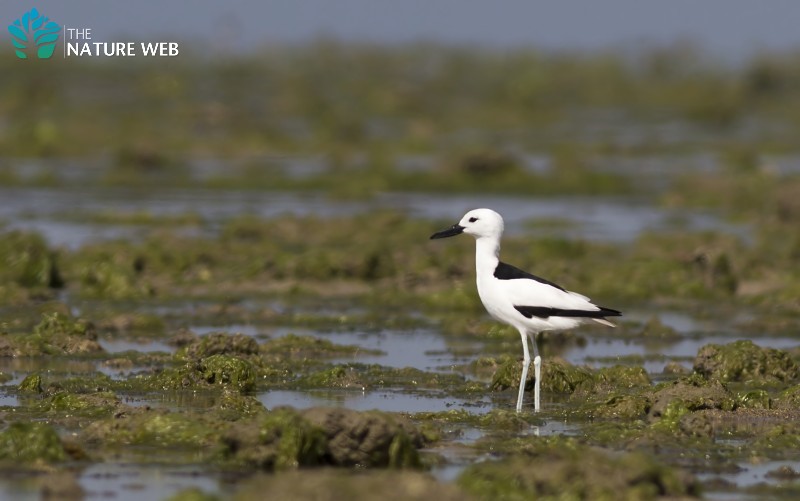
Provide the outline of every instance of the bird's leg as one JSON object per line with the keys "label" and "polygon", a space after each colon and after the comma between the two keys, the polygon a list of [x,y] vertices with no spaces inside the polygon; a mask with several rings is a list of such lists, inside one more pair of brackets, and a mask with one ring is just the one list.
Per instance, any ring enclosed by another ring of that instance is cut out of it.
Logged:
{"label": "bird's leg", "polygon": [[534,387],[534,408],[535,412],[540,412],[540,393],[541,371],[541,358],[539,354],[536,337],[539,333],[527,333],[533,347],[534,357],[533,361],[534,365],[535,384]]}
{"label": "bird's leg", "polygon": [[529,349],[527,344],[526,333],[524,330],[520,330],[521,338],[523,346],[523,365],[520,382],[516,407],[516,412],[521,412],[524,392],[527,375],[531,359],[530,358]]}

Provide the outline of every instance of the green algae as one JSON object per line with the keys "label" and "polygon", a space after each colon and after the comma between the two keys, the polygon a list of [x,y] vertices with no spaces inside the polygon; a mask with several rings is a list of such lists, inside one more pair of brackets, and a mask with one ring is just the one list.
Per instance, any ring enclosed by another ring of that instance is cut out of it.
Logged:
{"label": "green algae", "polygon": [[122,257],[118,255],[101,254],[100,256],[85,257],[86,261],[76,265],[77,269],[78,281],[82,295],[87,297],[117,299],[131,299],[149,297],[153,292],[148,285],[141,283],[137,274],[135,262],[122,262]]}
{"label": "green algae", "polygon": [[255,389],[257,371],[250,361],[224,354],[216,354],[207,357],[188,361],[178,367],[167,368],[155,374],[134,375],[123,382],[116,384],[118,388],[137,390],[169,390],[192,389],[204,390],[209,389],[230,389],[242,392],[249,392]]}
{"label": "green algae", "polygon": [[769,426],[763,432],[757,435],[750,443],[753,453],[769,454],[769,456],[780,459],[785,458],[792,458],[796,457],[795,452],[800,446],[800,427],[792,422]]}
{"label": "green algae", "polygon": [[195,340],[185,347],[178,351],[175,356],[178,359],[199,359],[208,357],[214,355],[229,355],[243,357],[255,355],[259,354],[259,345],[252,337],[242,334],[212,333]]}
{"label": "green algae", "polygon": [[[644,368],[619,365],[594,371],[585,367],[577,367],[558,357],[553,357],[542,363],[542,391],[565,394],[572,394],[575,398],[584,399],[588,396],[600,394],[604,395],[614,391],[650,388],[651,382]],[[495,391],[501,391],[511,388],[517,388],[521,371],[521,362],[509,357],[503,357],[498,365],[497,370],[493,376],[490,388]],[[529,376],[526,382],[526,390],[532,390],[534,381],[533,371],[529,369]]]}
{"label": "green algae", "polygon": [[89,322],[83,319],[72,319],[67,316],[58,313],[44,314],[41,322],[35,327],[33,332],[35,335],[51,337],[65,336],[86,337],[91,338],[95,337],[94,326]]}
{"label": "green algae", "polygon": [[90,394],[100,392],[113,392],[119,387],[124,385],[120,382],[114,380],[109,376],[100,372],[96,372],[91,374],[77,377],[65,378],[54,378],[50,377],[43,379],[45,395],[52,395],[58,393],[83,394]]}
{"label": "green algae", "polygon": [[655,388],[653,394],[653,406],[649,414],[650,418],[659,418],[668,406],[672,405],[674,409],[684,407],[689,411],[708,409],[719,409],[729,411],[734,410],[737,405],[736,398],[724,384],[717,380],[708,381],[696,375],[691,375],[669,383],[663,383]]}
{"label": "green algae", "polygon": [[64,392],[60,392],[39,402],[35,407],[35,411],[51,414],[56,413],[61,415],[65,414],[87,418],[92,418],[110,416],[121,407],[121,403],[115,394],[111,392],[104,392],[88,394],[73,394]]}
{"label": "green algae", "polygon": [[772,406],[772,399],[767,391],[759,389],[760,390],[753,390],[740,393],[736,396],[737,402],[737,408],[756,409],[770,409]]}
{"label": "green algae", "polygon": [[11,282],[22,288],[61,288],[64,284],[57,254],[48,248],[44,238],[37,234],[18,231],[5,232],[0,239],[0,262],[4,266],[0,266],[0,282]]}
{"label": "green algae", "polygon": [[651,381],[647,373],[643,367],[635,367],[619,365],[609,367],[604,367],[597,370],[592,374],[592,378],[581,382],[576,388],[576,392],[608,393],[613,390],[625,390],[651,388]]}
{"label": "green algae", "polygon": [[0,336],[0,356],[21,357],[51,355],[88,355],[101,353],[104,351],[97,341],[97,335],[93,324],[83,319],[75,319],[60,313],[44,313],[40,323],[35,326],[32,333],[9,334]]}
{"label": "green algae", "polygon": [[573,499],[654,499],[664,496],[698,496],[700,492],[696,481],[681,471],[665,466],[650,456],[640,453],[627,453],[620,455],[582,445],[571,439],[554,437],[535,444],[529,444],[525,451],[496,461],[470,465],[459,477],[458,482],[464,489],[481,499]]}
{"label": "green algae", "polygon": [[28,423],[16,422],[11,424],[0,433],[0,461],[18,464],[34,464],[60,462],[67,460],[68,455],[62,442],[54,428],[44,423]]}
{"label": "green algae", "polygon": [[36,374],[32,374],[27,376],[20,383],[17,388],[19,392],[32,393],[41,393],[44,391],[42,385],[42,379],[41,375]]}
{"label": "green algae", "polygon": [[647,395],[625,395],[615,394],[602,401],[601,405],[593,405],[583,411],[585,413],[597,418],[616,419],[624,419],[629,420],[642,418],[649,412],[652,406],[652,399]]}
{"label": "green algae", "polygon": [[82,439],[91,444],[106,446],[115,445],[146,445],[160,447],[208,448],[219,440],[221,425],[211,417],[187,413],[169,412],[153,410],[133,410],[122,416],[91,422],[82,434]]}
{"label": "green algae", "polygon": [[286,408],[271,411],[268,415],[255,423],[248,423],[230,429],[223,438],[224,448],[221,453],[223,460],[269,470],[321,465],[325,463],[326,444],[325,435],[322,429],[308,422],[297,411]]}
{"label": "green algae", "polygon": [[711,344],[703,347],[699,350],[694,363],[694,371],[710,378],[714,378],[724,381],[736,381],[760,384],[769,384],[790,382],[797,379],[800,374],[800,369],[787,352],[772,348],[762,348],[747,340],[743,340],[724,345]]}
{"label": "green algae", "polygon": [[[573,366],[561,358],[553,358],[542,364],[542,381],[541,385],[542,391],[557,393],[571,393],[584,382],[592,379],[591,371],[585,368]],[[505,356],[500,358],[497,370],[493,376],[490,388],[494,391],[503,391],[510,388],[518,388],[521,374],[522,363],[511,357]],[[534,380],[533,370],[531,368],[526,381],[526,390],[532,389]]]}
{"label": "green algae", "polygon": [[340,365],[332,367],[303,376],[298,380],[297,384],[302,387],[311,388],[355,388],[364,389],[366,386],[365,380],[359,371],[355,367]]}
{"label": "green algae", "polygon": [[800,385],[793,385],[779,393],[775,398],[775,407],[779,409],[800,409]]}
{"label": "green algae", "polygon": [[242,392],[252,391],[255,387],[255,382],[256,374],[252,364],[245,360],[221,354],[217,354],[201,359],[199,365],[199,371],[205,381],[212,385],[220,385],[232,387]]}
{"label": "green algae", "polygon": [[261,416],[267,412],[264,406],[255,397],[248,395],[243,395],[235,391],[224,390],[216,401],[214,410],[221,419],[228,421],[233,421]]}

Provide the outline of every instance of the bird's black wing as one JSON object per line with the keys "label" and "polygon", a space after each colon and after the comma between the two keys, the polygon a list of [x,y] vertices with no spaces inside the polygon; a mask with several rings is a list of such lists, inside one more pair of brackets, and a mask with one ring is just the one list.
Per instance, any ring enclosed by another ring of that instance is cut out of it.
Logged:
{"label": "bird's black wing", "polygon": [[512,265],[503,262],[499,262],[493,274],[495,278],[501,280],[524,279],[530,279],[553,287],[566,292],[566,290],[560,286],[552,282],[524,271]]}
{"label": "bird's black wing", "polygon": [[539,318],[560,317],[574,317],[597,318],[603,318],[609,316],[620,316],[623,314],[619,311],[602,307],[598,310],[587,310],[565,309],[537,306],[516,306],[515,304],[514,308],[527,318],[537,317]]}

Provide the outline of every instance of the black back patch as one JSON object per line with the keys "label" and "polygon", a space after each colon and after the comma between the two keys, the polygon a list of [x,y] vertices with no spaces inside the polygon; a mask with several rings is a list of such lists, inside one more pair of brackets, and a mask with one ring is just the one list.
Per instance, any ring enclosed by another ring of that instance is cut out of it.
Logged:
{"label": "black back patch", "polygon": [[587,310],[563,309],[558,308],[535,306],[514,306],[514,308],[527,318],[537,317],[546,319],[550,317],[564,317],[603,318],[607,316],[622,316],[621,312],[609,308],[599,307],[600,309],[595,311]]}
{"label": "black back patch", "polygon": [[502,262],[499,262],[493,274],[495,278],[501,280],[524,279],[533,280],[545,284],[566,292],[566,290],[560,286],[547,280],[524,271],[506,263]]}

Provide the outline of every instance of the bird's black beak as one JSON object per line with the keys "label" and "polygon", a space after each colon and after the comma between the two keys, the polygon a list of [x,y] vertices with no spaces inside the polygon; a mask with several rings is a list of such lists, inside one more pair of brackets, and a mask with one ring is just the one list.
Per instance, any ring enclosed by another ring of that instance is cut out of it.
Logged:
{"label": "bird's black beak", "polygon": [[437,239],[455,236],[460,234],[464,231],[464,227],[457,224],[455,224],[448,228],[438,232],[431,235],[430,239]]}

